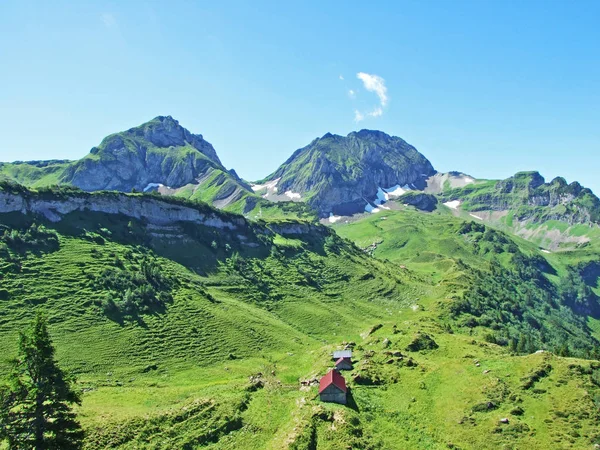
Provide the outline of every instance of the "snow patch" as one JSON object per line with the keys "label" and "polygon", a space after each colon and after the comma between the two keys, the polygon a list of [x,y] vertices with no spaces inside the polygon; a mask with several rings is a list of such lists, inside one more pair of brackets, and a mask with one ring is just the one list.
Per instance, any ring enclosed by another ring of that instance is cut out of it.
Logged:
{"label": "snow patch", "polygon": [[164,185],[160,183],[149,183],[143,190],[143,192],[147,192],[149,190],[153,188],[157,188],[164,187]]}
{"label": "snow patch", "polygon": [[367,205],[365,207],[365,212],[372,213],[376,213],[380,211],[380,209],[375,206],[374,206],[369,203],[367,203]]}
{"label": "snow patch", "polygon": [[388,200],[388,196],[387,196],[385,191],[380,187],[378,187],[377,195],[376,193],[377,198],[375,202],[376,205],[380,205],[384,203]]}
{"label": "snow patch", "polygon": [[328,219],[329,223],[335,223],[343,218],[340,216],[336,216],[332,213],[330,213],[330,215]]}
{"label": "snow patch", "polygon": [[291,190],[285,192],[285,195],[291,199],[301,199],[301,194],[292,192]]}
{"label": "snow patch", "polygon": [[385,189],[386,193],[386,199],[388,199],[394,197],[399,197],[404,194],[411,189],[409,185],[405,185],[401,187],[400,185],[396,185],[389,188]]}
{"label": "snow patch", "polygon": [[266,188],[268,190],[273,190],[275,193],[277,190],[276,186],[280,179],[281,178],[276,179],[261,185],[253,184],[251,186],[252,190],[255,191],[259,191]]}
{"label": "snow patch", "polygon": [[552,252],[548,250],[544,249],[543,249],[540,251],[547,254],[551,254]]}
{"label": "snow patch", "polygon": [[387,206],[383,205],[379,205],[380,208],[387,210],[391,210],[391,208]]}
{"label": "snow patch", "polygon": [[469,184],[474,183],[475,180],[474,179],[469,177],[465,177],[464,180],[465,183]]}
{"label": "snow patch", "polygon": [[479,220],[483,220],[483,218],[477,215],[473,214],[468,214],[472,217]]}
{"label": "snow patch", "polygon": [[443,203],[446,206],[452,209],[458,209],[461,203],[459,200],[453,200],[455,201],[451,201]]}

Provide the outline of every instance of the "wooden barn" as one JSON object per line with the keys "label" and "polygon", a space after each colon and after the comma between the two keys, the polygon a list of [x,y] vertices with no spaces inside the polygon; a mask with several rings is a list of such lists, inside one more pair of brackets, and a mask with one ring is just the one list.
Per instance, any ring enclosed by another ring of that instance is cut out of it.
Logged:
{"label": "wooden barn", "polygon": [[336,370],[352,370],[353,367],[352,364],[351,358],[347,358],[341,357],[343,358],[339,358],[335,363],[335,366]]}
{"label": "wooden barn", "polygon": [[345,405],[347,401],[346,399],[347,389],[344,377],[336,370],[331,370],[326,375],[321,378],[320,383],[319,392],[320,400],[324,402],[331,402]]}

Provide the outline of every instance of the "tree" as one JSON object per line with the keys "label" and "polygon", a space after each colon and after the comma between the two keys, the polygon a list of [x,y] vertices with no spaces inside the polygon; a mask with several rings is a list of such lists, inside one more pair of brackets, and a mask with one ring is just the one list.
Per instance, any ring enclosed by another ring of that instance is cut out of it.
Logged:
{"label": "tree", "polygon": [[11,448],[20,449],[76,449],[81,448],[83,432],[70,405],[81,403],[80,394],[71,387],[75,380],[59,368],[54,357],[55,350],[48,332],[46,318],[39,313],[27,331],[20,333],[18,357],[12,362],[13,370],[8,385],[0,389],[0,439],[7,439]]}

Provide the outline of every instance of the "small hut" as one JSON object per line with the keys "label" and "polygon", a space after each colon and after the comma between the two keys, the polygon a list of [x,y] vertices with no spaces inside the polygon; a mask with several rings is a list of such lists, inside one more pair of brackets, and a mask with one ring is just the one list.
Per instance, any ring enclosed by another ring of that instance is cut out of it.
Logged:
{"label": "small hut", "polygon": [[347,358],[341,357],[343,358],[339,358],[335,363],[335,366],[336,370],[352,370],[353,366],[352,363],[351,358]]}
{"label": "small hut", "polygon": [[320,400],[324,402],[331,402],[345,405],[347,401],[346,399],[347,389],[344,377],[336,370],[331,370],[326,375],[321,378],[320,383],[319,392]]}
{"label": "small hut", "polygon": [[340,359],[341,358],[350,358],[351,360],[352,355],[352,351],[350,350],[342,350],[338,351],[334,351],[333,355],[333,359],[336,361]]}

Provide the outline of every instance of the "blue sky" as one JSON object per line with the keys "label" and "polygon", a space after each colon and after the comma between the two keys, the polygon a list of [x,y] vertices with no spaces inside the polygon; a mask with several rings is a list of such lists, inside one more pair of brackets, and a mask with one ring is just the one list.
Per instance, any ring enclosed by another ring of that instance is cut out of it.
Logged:
{"label": "blue sky", "polygon": [[547,179],[560,175],[600,191],[600,26],[600,1],[476,1],[354,2],[350,1],[254,2],[117,2],[5,1],[0,2],[0,161],[59,158],[80,158],[107,135],[142,123],[158,115],[171,115],[192,132],[201,134],[214,145],[224,164],[251,181],[268,175],[294,151],[327,132],[345,134],[361,128],[377,129],[402,137],[426,155],[439,171],[460,170],[481,178],[504,178],[520,170],[539,170]]}

